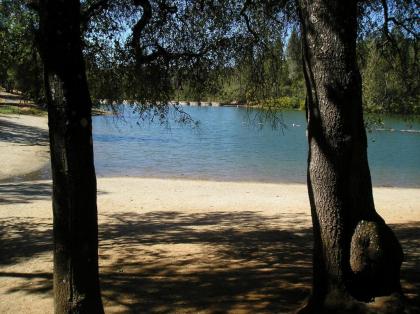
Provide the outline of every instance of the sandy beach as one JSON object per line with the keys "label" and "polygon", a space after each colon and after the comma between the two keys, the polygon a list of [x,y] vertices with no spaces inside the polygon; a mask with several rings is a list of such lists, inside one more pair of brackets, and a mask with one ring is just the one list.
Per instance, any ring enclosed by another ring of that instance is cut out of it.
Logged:
{"label": "sandy beach", "polygon": [[27,115],[0,115],[0,181],[10,178],[29,174],[42,169],[49,160],[48,137],[47,118]]}
{"label": "sandy beach", "polygon": [[[311,280],[311,223],[306,186],[299,184],[280,184],[137,178],[102,178],[98,180],[98,197],[101,283],[104,304],[106,313],[287,313],[299,306],[309,293]],[[48,159],[46,140],[33,145],[32,138],[46,131],[46,122],[28,117],[0,118],[1,135],[0,140],[2,178],[9,178],[0,183],[0,313],[52,313],[52,240],[51,181],[10,181],[12,177],[33,171],[35,164],[42,167]],[[420,304],[420,189],[396,188],[374,188],[376,208],[395,231],[402,244],[406,255],[401,274],[404,291],[411,304]],[[28,158],[22,152],[32,152]]]}

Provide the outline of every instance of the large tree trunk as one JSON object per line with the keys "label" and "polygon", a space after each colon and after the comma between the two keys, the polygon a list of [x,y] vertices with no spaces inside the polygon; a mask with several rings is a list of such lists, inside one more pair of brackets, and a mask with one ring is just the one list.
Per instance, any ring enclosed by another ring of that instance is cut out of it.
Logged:
{"label": "large tree trunk", "polygon": [[347,308],[349,312],[364,308],[364,302],[370,302],[376,297],[400,293],[399,273],[403,255],[399,242],[380,216],[376,213],[372,193],[372,186],[367,157],[367,141],[362,111],[361,79],[356,62],[357,8],[357,1],[319,0],[299,0],[299,12],[302,31],[304,70],[307,88],[307,113],[309,150],[307,182],[313,221],[314,237],[313,283],[312,298],[304,311],[320,313],[326,310],[336,310],[341,313]]}
{"label": "large tree trunk", "polygon": [[98,272],[98,236],[96,194],[96,178],[93,160],[91,110],[92,106],[87,84],[81,46],[80,19],[80,4],[78,0],[41,0],[39,9],[40,17],[40,47],[45,69],[46,92],[48,101],[48,112],[53,188],[54,259],[54,300],[56,313],[104,313],[100,295]]}

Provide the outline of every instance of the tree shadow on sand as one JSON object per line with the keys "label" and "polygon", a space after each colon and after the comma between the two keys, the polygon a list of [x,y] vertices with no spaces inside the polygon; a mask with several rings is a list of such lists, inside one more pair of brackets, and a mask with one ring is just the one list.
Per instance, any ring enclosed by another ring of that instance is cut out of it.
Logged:
{"label": "tree shadow on sand", "polygon": [[7,218],[0,218],[0,267],[12,265],[29,259],[36,258],[37,256],[46,252],[51,252],[53,247],[51,219],[47,218],[17,217],[9,217]]}
{"label": "tree shadow on sand", "polygon": [[[0,206],[5,206],[15,204],[23,204],[41,200],[47,200],[51,203],[52,191],[52,182],[49,180],[45,180],[41,181],[17,181],[9,182],[11,181],[1,182],[0,180]],[[106,191],[98,190],[97,193],[98,196],[108,194]]]}
{"label": "tree shadow on sand", "polygon": [[[310,262],[311,234],[308,229],[294,230],[279,230],[275,228],[279,221],[292,219],[299,225],[299,217],[294,215],[267,217],[254,212],[219,212],[188,214],[176,212],[154,212],[141,215],[131,213],[107,216],[110,223],[103,231],[104,238],[114,240],[104,242],[102,248],[102,258],[110,260],[102,264],[109,275],[102,279],[106,300],[122,309],[138,312],[146,311],[163,313],[184,312],[221,312],[245,310],[249,312],[277,312],[291,304],[296,304],[307,295],[311,272]],[[121,283],[116,290],[112,288],[116,282]],[[121,299],[121,292],[126,296]]]}
{"label": "tree shadow on sand", "polygon": [[39,145],[43,146],[48,145],[48,131],[44,129],[32,126],[26,126],[21,124],[6,120],[0,119],[0,140],[2,141],[14,143],[22,145]]}
{"label": "tree shadow on sand", "polygon": [[[240,312],[255,313],[286,313],[296,308],[308,294],[311,280],[312,231],[306,227],[301,214],[269,216],[251,211],[191,213],[158,211],[141,214],[132,212],[101,215],[100,238],[101,281],[104,303],[108,312],[158,313],[236,313]],[[25,221],[10,218],[7,222],[0,220],[2,229],[0,267],[35,257],[51,250],[50,227],[44,226],[46,222]],[[419,303],[419,247],[420,223],[393,225],[407,255],[402,270],[402,280],[405,291],[413,304]],[[9,294],[17,291],[43,295],[51,293],[51,273],[45,272],[35,274],[0,271],[0,277],[22,278],[21,284],[9,289]],[[22,226],[10,236],[9,231],[14,229],[13,223]],[[28,237],[36,248],[24,246]],[[28,281],[36,280],[36,284],[28,285]],[[295,228],[284,228],[293,223]]]}
{"label": "tree shadow on sand", "polygon": [[51,200],[51,195],[52,183],[48,181],[42,182],[35,182],[27,181],[25,182],[0,182],[0,205],[9,205],[14,204],[29,203],[38,200]]}

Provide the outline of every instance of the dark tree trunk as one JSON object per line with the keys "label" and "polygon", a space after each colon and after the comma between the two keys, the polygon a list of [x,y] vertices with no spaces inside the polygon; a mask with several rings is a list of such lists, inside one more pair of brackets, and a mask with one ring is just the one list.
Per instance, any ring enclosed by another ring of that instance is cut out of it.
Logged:
{"label": "dark tree trunk", "polygon": [[48,103],[48,116],[53,184],[54,262],[54,300],[56,313],[104,313],[100,295],[98,272],[98,236],[96,194],[96,178],[93,160],[91,110],[92,106],[87,84],[81,46],[80,19],[80,4],[78,0],[41,0],[39,9],[40,17],[40,48],[45,70],[46,91]]}
{"label": "dark tree trunk", "polygon": [[299,0],[299,12],[302,31],[304,70],[307,89],[307,112],[309,152],[307,182],[313,221],[314,237],[313,285],[312,296],[308,305],[302,312],[310,312],[321,313],[325,311],[352,312],[365,308],[365,302],[371,302],[376,296],[400,295],[399,273],[403,255],[399,242],[380,216],[376,213],[372,193],[372,186],[367,157],[367,141],[362,112],[361,80],[356,60],[357,10],[357,1],[319,0]]}

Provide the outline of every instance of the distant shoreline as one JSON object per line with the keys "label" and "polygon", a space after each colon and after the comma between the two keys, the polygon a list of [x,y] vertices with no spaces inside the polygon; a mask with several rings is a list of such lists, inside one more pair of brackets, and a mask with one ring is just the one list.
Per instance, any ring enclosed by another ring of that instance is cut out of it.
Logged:
{"label": "distant shoreline", "polygon": [[[239,107],[248,108],[246,107],[252,108],[253,106],[245,103],[233,102],[206,101],[185,101],[187,100],[180,101],[172,100],[168,103],[174,105],[176,104],[181,106],[202,107]],[[108,99],[101,99],[100,101],[99,99],[99,104],[104,105],[109,105],[116,104],[115,102],[107,100]],[[123,100],[122,99],[121,104],[126,105],[138,104],[140,102],[133,100]]]}

